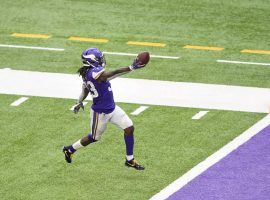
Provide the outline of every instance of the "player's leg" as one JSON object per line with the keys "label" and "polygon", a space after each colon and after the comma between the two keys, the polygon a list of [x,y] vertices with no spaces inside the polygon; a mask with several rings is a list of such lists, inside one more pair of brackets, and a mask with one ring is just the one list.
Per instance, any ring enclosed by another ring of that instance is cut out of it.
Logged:
{"label": "player's leg", "polygon": [[106,129],[108,121],[108,117],[106,117],[106,116],[93,111],[92,109],[91,111],[91,120],[90,125],[91,129],[91,133],[69,146],[65,146],[63,147],[63,151],[65,155],[65,158],[68,163],[71,163],[72,159],[71,160],[72,154],[73,154],[79,149],[97,141],[101,138],[101,136]]}
{"label": "player's leg", "polygon": [[130,126],[124,129],[124,138],[126,146],[126,159],[129,161],[133,159],[134,159],[133,153],[134,147],[134,126],[132,126],[134,125]]}
{"label": "player's leg", "polygon": [[123,130],[124,130],[124,138],[126,146],[126,160],[125,165],[129,167],[132,167],[138,170],[143,170],[144,168],[135,161],[134,158],[133,154],[134,148],[134,128],[133,123],[132,121],[124,111],[118,106],[117,105],[114,111],[113,111],[111,119],[110,117],[110,122],[116,125]]}

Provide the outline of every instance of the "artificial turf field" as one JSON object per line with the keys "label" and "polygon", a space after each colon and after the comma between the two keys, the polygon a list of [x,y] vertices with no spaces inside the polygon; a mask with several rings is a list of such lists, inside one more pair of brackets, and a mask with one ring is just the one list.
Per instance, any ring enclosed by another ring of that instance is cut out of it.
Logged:
{"label": "artificial turf field", "polygon": [[[3,164],[1,172],[1,196],[5,199],[147,199],[201,161],[226,144],[240,133],[260,119],[264,115],[250,113],[223,111],[212,111],[200,121],[195,121],[190,118],[200,110],[182,108],[153,106],[139,116],[132,117],[136,130],[136,157],[145,165],[146,170],[141,172],[124,168],[125,147],[122,132],[113,126],[109,126],[101,141],[92,145],[76,154],[71,165],[65,163],[61,150],[62,146],[78,139],[86,134],[89,130],[88,120],[89,116],[88,111],[75,115],[68,109],[72,104],[72,100],[41,98],[33,97],[19,107],[11,107],[8,105],[19,97],[11,95],[1,95],[1,160]],[[128,114],[139,106],[131,104],[119,104]],[[237,125],[232,126],[237,121]]]}
{"label": "artificial turf field", "polygon": [[[181,59],[174,60],[153,58],[147,68],[125,75],[131,78],[149,79],[262,87],[269,88],[270,69],[264,66],[216,63],[216,59],[241,60],[255,62],[270,62],[270,54],[247,54],[239,52],[244,49],[252,49],[269,50],[269,20],[270,7],[269,2],[261,0],[223,1],[206,0],[200,1],[85,1],[10,1],[2,0],[0,10],[1,27],[0,32],[0,44],[8,44],[65,48],[64,52],[55,52],[24,49],[0,48],[0,68],[8,67],[15,69],[64,73],[75,73],[80,64],[80,54],[86,47],[95,46],[104,51],[136,53],[145,50],[157,55],[179,56]],[[75,116],[69,109],[74,104],[74,100],[33,97],[18,107],[9,107],[20,96],[0,94],[0,147],[1,151],[0,190],[1,199],[148,199],[194,166],[219,149],[260,119],[266,114],[260,113],[253,113],[211,110],[206,116],[196,122],[190,118],[201,109],[195,109],[159,106],[152,106],[138,116],[131,116],[136,128],[135,156],[147,168],[142,173],[124,168],[125,147],[122,132],[113,126],[109,126],[101,141],[78,152],[74,158],[74,163],[66,165],[61,150],[62,146],[75,141],[89,132],[89,108]],[[131,57],[107,55],[108,70],[128,65],[133,61]],[[76,36],[109,39],[108,43],[92,43],[68,41],[69,36]],[[11,33],[51,34],[51,39],[20,38],[12,37]],[[165,48],[127,45],[127,41],[143,41],[165,43]],[[196,45],[224,47],[223,51],[204,51],[182,48],[186,45]],[[141,105],[135,104],[118,104],[129,114]]]}

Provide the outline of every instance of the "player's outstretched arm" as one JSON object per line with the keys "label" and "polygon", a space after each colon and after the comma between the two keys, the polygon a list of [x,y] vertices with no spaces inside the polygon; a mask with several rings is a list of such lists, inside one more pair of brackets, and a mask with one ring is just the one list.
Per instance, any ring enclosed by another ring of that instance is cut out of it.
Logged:
{"label": "player's outstretched arm", "polygon": [[117,74],[111,77],[107,78],[108,82],[109,81],[115,78],[126,74],[130,72],[129,71],[127,72],[123,72],[119,74]]}
{"label": "player's outstretched arm", "polygon": [[145,64],[141,64],[136,58],[133,63],[128,67],[125,67],[121,68],[111,71],[104,71],[97,80],[99,81],[103,81],[110,80],[117,77],[125,74],[131,71],[141,68],[145,66]]}
{"label": "player's outstretched arm", "polygon": [[129,68],[130,67],[125,67],[123,68],[118,69],[111,71],[104,71],[97,80],[100,81],[112,80],[112,79],[124,74],[125,74],[131,71]]}

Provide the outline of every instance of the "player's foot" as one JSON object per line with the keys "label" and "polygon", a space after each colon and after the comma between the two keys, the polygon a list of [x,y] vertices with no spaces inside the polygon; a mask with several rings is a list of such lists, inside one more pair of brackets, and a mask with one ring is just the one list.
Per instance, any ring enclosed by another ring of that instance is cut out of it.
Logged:
{"label": "player's foot", "polygon": [[136,169],[137,170],[144,170],[145,168],[139,164],[137,163],[138,162],[133,159],[129,161],[126,160],[125,164],[127,167],[131,167]]}
{"label": "player's foot", "polygon": [[71,163],[72,161],[72,153],[69,152],[68,147],[64,146],[63,149],[62,149],[65,156],[65,159],[67,163]]}

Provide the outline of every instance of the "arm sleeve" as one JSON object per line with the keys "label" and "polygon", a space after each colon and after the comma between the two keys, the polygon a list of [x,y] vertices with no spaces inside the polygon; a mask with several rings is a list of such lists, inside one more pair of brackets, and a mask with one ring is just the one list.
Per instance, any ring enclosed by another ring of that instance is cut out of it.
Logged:
{"label": "arm sleeve", "polygon": [[88,95],[89,91],[88,93],[88,90],[86,86],[86,84],[87,83],[83,82],[82,87],[82,91],[78,99],[78,101],[79,103],[83,101]]}

